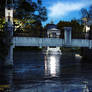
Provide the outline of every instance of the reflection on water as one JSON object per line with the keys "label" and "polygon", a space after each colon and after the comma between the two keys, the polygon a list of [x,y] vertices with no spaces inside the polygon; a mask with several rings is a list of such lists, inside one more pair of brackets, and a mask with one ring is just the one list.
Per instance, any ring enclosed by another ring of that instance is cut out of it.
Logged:
{"label": "reflection on water", "polygon": [[[5,85],[9,85],[5,87],[10,87],[7,89],[11,91],[8,92],[88,92],[87,89],[88,91],[87,86],[91,91],[92,85],[92,76],[91,71],[92,73],[92,68],[91,64],[87,66],[87,64],[85,65],[80,65],[80,62],[79,62],[81,58],[79,58],[79,55],[75,55],[76,56],[75,59],[73,54],[70,53],[62,54],[62,56],[60,55],[43,55],[40,51],[39,53],[31,52],[15,52],[14,59],[14,63],[15,65],[13,70],[9,69],[11,70],[4,69],[0,69],[0,85],[3,85],[3,87],[6,91],[7,88],[4,88]],[[87,84],[83,84],[83,81],[88,81],[88,87]]]}
{"label": "reflection on water", "polygon": [[46,55],[45,58],[45,74],[48,76],[57,77],[60,73],[60,58],[61,56],[60,55],[56,55],[52,54],[53,55]]}

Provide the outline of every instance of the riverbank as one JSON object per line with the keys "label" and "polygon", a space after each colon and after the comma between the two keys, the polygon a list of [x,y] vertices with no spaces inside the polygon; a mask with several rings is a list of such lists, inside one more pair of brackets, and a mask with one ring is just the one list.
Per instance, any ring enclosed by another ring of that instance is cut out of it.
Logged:
{"label": "riverbank", "polygon": [[83,58],[84,63],[92,63],[92,49],[86,48],[81,48],[81,53],[82,51],[81,56],[82,54]]}
{"label": "riverbank", "polygon": [[68,47],[61,47],[61,51],[64,52],[74,52],[80,54],[80,48],[78,47],[72,47],[74,48]]}
{"label": "riverbank", "polygon": [[43,48],[37,47],[30,47],[32,46],[27,47],[19,46],[20,47],[16,47],[15,46],[14,51],[41,51],[42,49]]}

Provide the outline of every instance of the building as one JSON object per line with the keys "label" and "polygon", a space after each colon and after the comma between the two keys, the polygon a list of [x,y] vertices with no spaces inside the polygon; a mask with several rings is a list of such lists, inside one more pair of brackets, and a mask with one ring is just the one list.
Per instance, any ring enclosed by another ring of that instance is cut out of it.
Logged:
{"label": "building", "polygon": [[[54,24],[49,24],[46,29],[47,29],[47,37],[50,38],[59,38],[60,36],[60,30],[56,28],[58,27]],[[61,54],[61,52],[60,47],[52,46],[54,47],[49,46],[51,47],[47,47],[47,54]]]}

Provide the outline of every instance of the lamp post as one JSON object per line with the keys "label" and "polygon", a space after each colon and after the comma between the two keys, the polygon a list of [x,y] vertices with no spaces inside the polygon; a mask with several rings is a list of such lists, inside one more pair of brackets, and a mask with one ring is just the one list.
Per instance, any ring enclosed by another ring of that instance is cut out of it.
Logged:
{"label": "lamp post", "polygon": [[7,34],[6,41],[8,38],[8,54],[5,59],[5,64],[3,65],[8,66],[13,66],[13,0],[6,0],[5,13],[5,21],[7,26],[7,30],[4,31],[8,31],[6,32]]}

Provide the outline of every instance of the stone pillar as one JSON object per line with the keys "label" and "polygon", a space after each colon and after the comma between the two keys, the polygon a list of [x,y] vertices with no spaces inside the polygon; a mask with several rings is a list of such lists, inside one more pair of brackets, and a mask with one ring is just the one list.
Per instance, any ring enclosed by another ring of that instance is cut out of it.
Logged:
{"label": "stone pillar", "polygon": [[92,49],[92,42],[89,38],[89,49]]}
{"label": "stone pillar", "polygon": [[72,35],[71,37],[71,32],[72,28],[70,27],[64,27],[64,41],[65,45],[71,45]]}

